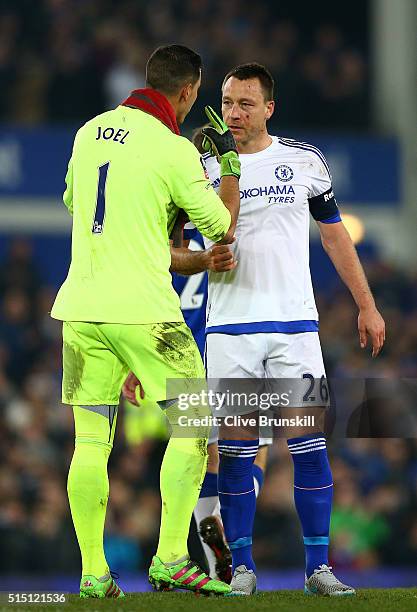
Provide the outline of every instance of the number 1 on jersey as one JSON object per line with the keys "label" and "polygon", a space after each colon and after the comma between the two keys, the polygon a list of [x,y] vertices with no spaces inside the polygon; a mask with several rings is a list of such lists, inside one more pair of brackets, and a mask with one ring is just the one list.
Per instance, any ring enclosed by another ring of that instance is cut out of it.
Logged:
{"label": "number 1 on jersey", "polygon": [[108,170],[110,163],[111,162],[107,162],[98,168],[98,180],[97,193],[95,214],[92,229],[92,233],[96,234],[100,234],[103,232],[103,228],[105,215],[105,193]]}

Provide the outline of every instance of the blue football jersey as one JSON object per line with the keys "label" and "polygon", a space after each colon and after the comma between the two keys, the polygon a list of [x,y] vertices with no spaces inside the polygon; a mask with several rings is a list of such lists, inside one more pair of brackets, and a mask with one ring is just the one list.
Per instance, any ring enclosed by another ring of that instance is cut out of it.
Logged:
{"label": "blue football jersey", "polygon": [[[191,330],[202,356],[204,356],[205,338],[206,309],[208,284],[206,271],[189,276],[183,276],[173,273],[173,285],[180,298],[181,306],[185,321]],[[201,234],[195,229],[190,229],[184,228],[184,240],[190,240],[189,247],[192,250],[200,250],[204,249],[204,243]]]}

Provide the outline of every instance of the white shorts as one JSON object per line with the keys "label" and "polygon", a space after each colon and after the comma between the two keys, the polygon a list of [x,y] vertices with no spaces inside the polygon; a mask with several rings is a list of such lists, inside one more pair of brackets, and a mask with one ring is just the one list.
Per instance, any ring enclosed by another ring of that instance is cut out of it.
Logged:
{"label": "white shorts", "polygon": [[[265,379],[273,379],[282,381],[283,388],[289,389],[288,403],[281,403],[280,406],[302,407],[327,405],[328,393],[319,336],[317,332],[305,332],[297,334],[264,333],[233,335],[216,333],[208,333],[206,339],[206,369],[210,387],[216,389],[217,384],[224,389],[223,379],[256,379],[262,386],[266,383]],[[233,406],[233,414],[245,415],[255,411],[254,406]],[[213,412],[220,417],[227,416],[231,412],[226,407]]]}

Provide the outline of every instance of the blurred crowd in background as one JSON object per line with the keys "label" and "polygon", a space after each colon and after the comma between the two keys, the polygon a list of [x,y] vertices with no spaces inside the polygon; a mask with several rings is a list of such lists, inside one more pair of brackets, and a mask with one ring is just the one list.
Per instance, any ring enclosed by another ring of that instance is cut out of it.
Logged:
{"label": "blurred crowd in background", "polygon": [[[73,423],[71,408],[60,405],[61,364],[60,323],[48,317],[55,289],[44,285],[42,270],[37,270],[28,239],[13,239],[0,268],[0,452],[0,573],[79,573],[80,559],[66,498],[66,476],[73,449]],[[377,565],[415,564],[417,556],[417,439],[338,439],[329,442],[335,485],[331,557],[338,567],[365,568]],[[147,567],[156,544],[159,526],[159,469],[165,443],[164,417],[145,406],[121,411],[114,449],[110,461],[111,498],[106,529],[106,550],[112,568],[125,571],[136,571]],[[321,336],[328,374],[332,376],[400,376],[417,377],[417,298],[415,280],[386,265],[369,263],[367,267],[371,285],[387,322],[388,338],[382,355],[372,362],[369,351],[360,351],[356,327],[356,310],[348,293],[338,286],[317,298],[321,315]],[[259,498],[255,532],[255,555],[259,568],[301,567],[304,558],[300,529],[293,505],[292,466],[284,440],[276,440],[271,450],[264,487]]]}
{"label": "blurred crowd in background", "polygon": [[369,124],[369,73],[366,24],[367,1],[355,0],[344,7],[322,0],[319,13],[313,3],[298,3],[289,10],[285,3],[260,0],[255,3],[245,0],[151,0],[38,0],[3,0],[0,15],[0,121],[31,124],[56,122],[78,124],[120,103],[132,89],[144,86],[144,71],[146,59],[156,46],[175,42],[189,45],[202,55],[204,64],[202,92],[191,114],[191,122],[201,123],[203,106],[208,103],[219,106],[221,82],[227,71],[238,63],[253,61],[264,63],[276,78],[278,107],[275,118],[284,131],[287,126],[353,129],[367,128]]}
{"label": "blurred crowd in background", "polygon": [[[319,12],[316,3],[280,3],[269,0],[151,0],[2,0],[0,12],[0,123],[11,125],[66,124],[74,128],[100,112],[118,105],[132,89],[144,86],[146,59],[156,46],[175,42],[189,45],[202,55],[204,66],[201,94],[186,125],[201,125],[204,104],[220,105],[220,87],[224,74],[236,64],[254,60],[265,64],[275,76],[277,108],[274,119],[281,132],[317,130],[362,132],[373,129],[369,106],[372,77],[370,67],[368,1],[354,0],[345,5],[321,0]],[[61,325],[48,316],[57,288],[48,286],[42,270],[37,267],[29,239],[11,239],[7,256],[0,260],[0,574],[80,573],[80,557],[66,497],[66,477],[73,450],[73,420],[70,408],[61,406]],[[382,565],[415,565],[417,554],[417,439],[344,439],[340,437],[329,442],[335,486],[330,559],[339,567],[362,569]],[[166,442],[165,417],[147,404],[139,409],[127,406],[120,412],[116,439],[109,466],[111,489],[105,544],[109,563],[114,570],[133,572],[147,568],[155,548],[159,527],[159,469]],[[360,351],[357,332],[356,309],[347,291],[339,284],[317,296],[321,320],[321,338],[329,377],[417,378],[417,280],[375,258],[366,265],[370,283],[387,324],[387,341],[380,358],[371,361],[370,350]],[[259,568],[286,568],[303,566],[303,548],[300,528],[293,504],[292,465],[284,440],[276,440],[270,452],[265,484],[259,498],[254,541],[255,558]]]}

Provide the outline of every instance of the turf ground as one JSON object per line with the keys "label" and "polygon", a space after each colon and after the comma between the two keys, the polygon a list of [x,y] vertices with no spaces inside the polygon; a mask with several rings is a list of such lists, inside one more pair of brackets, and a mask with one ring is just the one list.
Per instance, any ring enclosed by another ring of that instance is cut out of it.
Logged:
{"label": "turf ground", "polygon": [[191,594],[173,593],[148,593],[128,594],[124,600],[80,600],[76,595],[70,595],[69,602],[65,604],[51,605],[32,604],[28,605],[4,605],[0,607],[0,612],[14,612],[30,610],[34,612],[55,612],[59,610],[66,612],[98,612],[102,611],[111,612],[135,612],[139,611],[154,612],[174,612],[215,611],[264,612],[274,610],[285,612],[298,612],[302,610],[315,612],[333,610],[337,611],[374,612],[417,610],[417,588],[413,589],[362,589],[356,597],[344,598],[329,598],[309,597],[298,591],[286,591],[264,592],[249,598],[208,598],[203,596],[197,597]]}

